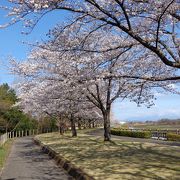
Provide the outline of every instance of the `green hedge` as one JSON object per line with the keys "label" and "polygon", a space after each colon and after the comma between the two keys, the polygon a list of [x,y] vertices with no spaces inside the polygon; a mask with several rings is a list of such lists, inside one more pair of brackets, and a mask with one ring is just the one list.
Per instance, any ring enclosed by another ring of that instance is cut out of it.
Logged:
{"label": "green hedge", "polygon": [[136,131],[126,130],[116,129],[112,129],[111,132],[112,135],[123,136],[133,137],[138,138],[150,138],[151,137],[151,133],[147,131]]}
{"label": "green hedge", "polygon": [[171,141],[180,141],[180,135],[171,133],[167,133],[167,139]]}

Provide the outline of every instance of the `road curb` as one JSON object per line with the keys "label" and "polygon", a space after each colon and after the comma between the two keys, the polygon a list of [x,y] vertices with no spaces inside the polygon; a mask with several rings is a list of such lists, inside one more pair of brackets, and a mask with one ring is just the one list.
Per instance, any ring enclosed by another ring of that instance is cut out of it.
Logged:
{"label": "road curb", "polygon": [[35,144],[40,146],[43,152],[49,155],[49,157],[50,157],[55,160],[56,164],[61,167],[68,172],[68,174],[74,178],[74,179],[79,180],[95,180],[94,178],[83,171],[82,169],[78,168],[71,163],[71,162],[67,160],[63,157],[59,155],[52,149],[46,145],[41,142],[41,141],[36,138],[33,138],[33,140]]}

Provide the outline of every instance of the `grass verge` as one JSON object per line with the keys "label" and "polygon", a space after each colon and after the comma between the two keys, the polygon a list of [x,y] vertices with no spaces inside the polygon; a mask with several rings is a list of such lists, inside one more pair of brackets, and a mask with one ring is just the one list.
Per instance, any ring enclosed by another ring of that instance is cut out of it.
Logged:
{"label": "grass verge", "polygon": [[180,129],[180,125],[172,125],[174,124],[170,125],[166,124],[168,125],[164,124],[166,125],[150,125],[146,124],[148,125],[144,124],[142,125],[135,125],[133,126],[134,128],[145,129],[158,130],[156,129],[161,130],[168,130],[166,129],[171,130],[175,130]]}
{"label": "grass verge", "polygon": [[11,148],[13,141],[12,140],[8,140],[3,146],[0,146],[0,172],[3,167],[6,160],[6,158],[7,158]]}
{"label": "grass verge", "polygon": [[95,137],[90,135],[80,134],[78,138],[73,138],[68,135],[61,136],[57,133],[47,133],[49,134],[38,135],[37,137],[40,141],[49,146],[59,154],[68,160],[72,162],[76,167],[80,168],[94,178],[99,180],[104,179],[108,180],[131,179],[158,179],[162,180],[167,179],[178,179],[180,176],[180,163],[179,159],[180,155],[180,147],[163,145],[148,143],[122,142],[116,138],[111,142],[104,142],[101,137]]}

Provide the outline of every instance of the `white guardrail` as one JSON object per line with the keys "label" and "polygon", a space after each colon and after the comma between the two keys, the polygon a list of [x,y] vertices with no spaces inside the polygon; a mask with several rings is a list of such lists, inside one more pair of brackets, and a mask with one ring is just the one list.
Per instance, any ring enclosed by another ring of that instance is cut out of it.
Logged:
{"label": "white guardrail", "polygon": [[2,135],[0,135],[0,146],[2,146],[8,139],[19,138],[19,137],[32,136],[43,133],[53,132],[48,129],[45,131],[41,132],[40,133],[38,129],[34,129],[32,130],[26,130],[14,131],[8,132]]}
{"label": "white guardrail", "polygon": [[28,136],[38,134],[38,130],[34,131],[36,130],[24,130],[26,131],[20,130],[22,131],[14,131],[8,132],[2,135],[0,135],[0,146],[1,146],[9,139],[13,139],[14,138]]}
{"label": "white guardrail", "polygon": [[8,139],[8,133],[6,133],[0,136],[0,145],[2,146]]}

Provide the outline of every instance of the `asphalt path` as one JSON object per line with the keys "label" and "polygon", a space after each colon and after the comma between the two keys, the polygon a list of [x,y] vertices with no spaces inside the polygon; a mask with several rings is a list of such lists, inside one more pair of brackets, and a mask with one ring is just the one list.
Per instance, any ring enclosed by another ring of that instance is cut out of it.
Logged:
{"label": "asphalt path", "polygon": [[12,147],[12,149],[5,166],[3,170],[2,169],[1,179],[4,180],[72,180],[72,178],[62,169],[56,165],[53,159],[50,159],[48,155],[43,153],[40,149],[40,147],[34,144],[32,140],[32,137],[23,137],[25,138],[20,138],[16,139]]}

